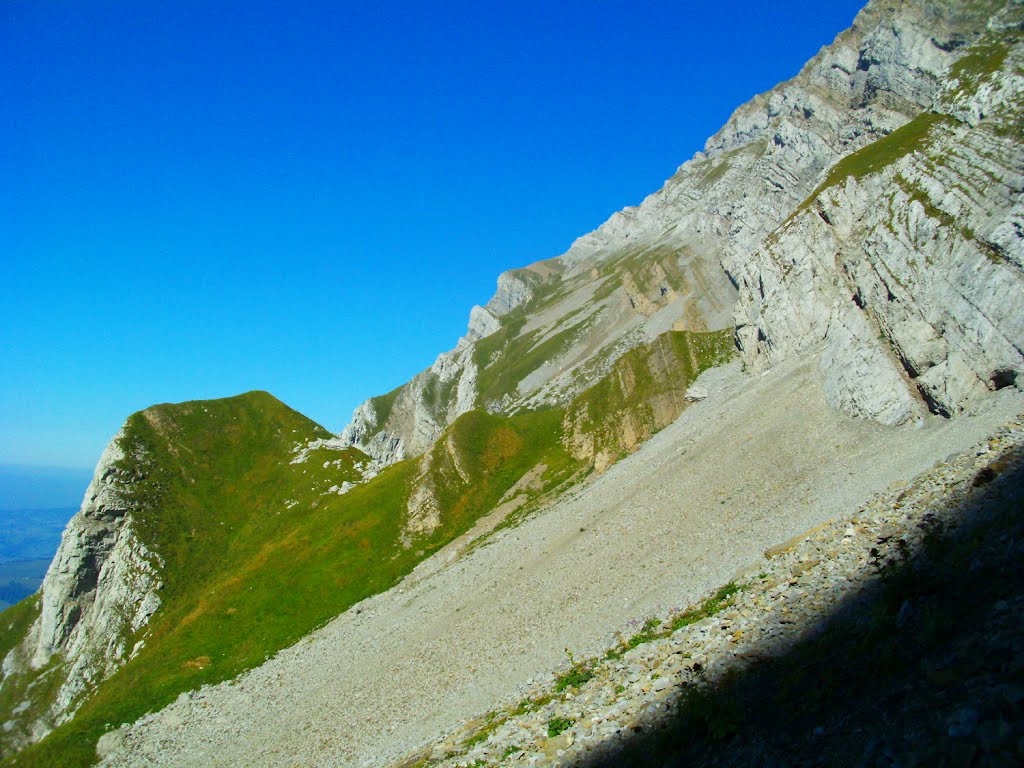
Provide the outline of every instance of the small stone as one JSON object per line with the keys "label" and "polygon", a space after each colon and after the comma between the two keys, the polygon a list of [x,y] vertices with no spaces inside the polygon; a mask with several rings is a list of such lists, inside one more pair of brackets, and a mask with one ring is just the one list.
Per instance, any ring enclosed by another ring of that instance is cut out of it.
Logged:
{"label": "small stone", "polygon": [[574,735],[572,731],[567,731],[557,736],[549,739],[544,743],[544,752],[550,758],[557,756],[559,752],[564,750],[571,746],[574,742]]}
{"label": "small stone", "polygon": [[964,739],[971,737],[977,730],[980,718],[978,711],[972,708],[968,707],[955,712],[949,719],[948,734],[951,738]]}
{"label": "small stone", "polygon": [[1012,744],[1013,730],[1003,719],[991,720],[981,723],[977,730],[978,738],[983,749],[987,752],[994,752]]}
{"label": "small stone", "polygon": [[123,728],[118,728],[102,735],[99,739],[96,745],[96,752],[97,756],[100,760],[117,751],[123,747],[126,739],[125,733]]}

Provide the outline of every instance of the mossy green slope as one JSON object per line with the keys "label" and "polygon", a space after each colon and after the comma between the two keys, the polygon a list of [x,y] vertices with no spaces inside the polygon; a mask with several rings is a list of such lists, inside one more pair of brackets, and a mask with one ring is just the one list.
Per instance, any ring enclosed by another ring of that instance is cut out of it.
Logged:
{"label": "mossy green slope", "polygon": [[[398,545],[407,497],[408,463],[393,466],[369,483],[340,496],[329,489],[354,476],[355,466],[365,458],[357,451],[314,450],[303,463],[293,463],[297,447],[331,434],[266,393],[257,392],[223,400],[157,406],[130,417],[125,427],[123,467],[135,478],[123,491],[131,499],[137,532],[148,549],[163,558],[161,608],[143,633],[146,645],[132,661],[101,685],[72,721],[12,760],[13,765],[90,765],[95,759],[95,740],[112,725],[132,720],[173,700],[180,692],[235,676],[293,643],[355,602],[389,587],[412,568],[420,557]],[[421,553],[437,547],[438,541],[426,541]],[[19,603],[11,612],[28,610]]]}
{"label": "mossy green slope", "polygon": [[[699,371],[729,356],[731,333],[671,332],[623,357],[601,383],[579,396],[566,410],[553,408],[505,417],[477,410],[464,414],[445,431],[426,457],[400,462],[341,496],[336,491],[344,480],[355,481],[365,456],[355,449],[310,448],[313,441],[330,437],[328,431],[261,391],[222,400],[156,406],[131,416],[124,430],[122,468],[131,480],[124,485],[140,540],[163,560],[161,608],[138,637],[124,638],[129,646],[143,637],[146,644],[136,657],[101,685],[71,721],[9,761],[12,766],[86,766],[95,761],[95,741],[108,729],[166,705],[184,691],[231,678],[297,641],[360,600],[389,588],[432,552],[466,532],[483,515],[494,509],[513,485],[532,469],[538,475],[525,494],[534,501],[580,478],[594,463],[574,450],[566,425],[590,430],[605,447],[627,418],[644,425],[641,440],[672,420],[656,404],[665,396],[679,404],[686,386]],[[440,524],[411,541],[406,530],[410,492],[424,481],[432,483]],[[0,641],[8,645],[21,637],[37,611],[30,599],[3,614],[11,626],[0,627]],[[673,419],[682,406],[669,409]]]}
{"label": "mossy green slope", "polygon": [[441,513],[441,525],[434,535],[449,539],[468,529],[477,519],[495,508],[512,486],[531,470],[538,469],[536,481],[523,491],[528,497],[537,498],[557,488],[585,468],[582,463],[572,458],[564,446],[561,410],[523,412],[510,417],[489,414],[481,410],[470,411],[457,419],[422,461],[429,471],[418,481],[429,483]]}
{"label": "mossy green slope", "polygon": [[564,427],[568,446],[575,457],[592,461],[600,468],[615,460],[676,419],[685,406],[685,392],[691,382],[704,370],[726,362],[734,352],[732,328],[714,332],[670,331],[645,344],[635,348],[618,359],[607,376],[577,397],[566,410]]}

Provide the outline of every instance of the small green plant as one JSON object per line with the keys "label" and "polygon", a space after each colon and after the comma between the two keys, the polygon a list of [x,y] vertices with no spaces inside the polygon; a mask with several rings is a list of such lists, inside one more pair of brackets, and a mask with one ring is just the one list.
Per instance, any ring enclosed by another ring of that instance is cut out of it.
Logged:
{"label": "small green plant", "polygon": [[614,689],[614,693],[616,694],[620,694],[625,691],[625,686],[621,684],[617,684]]}
{"label": "small green plant", "polygon": [[673,632],[688,625],[717,614],[733,603],[734,597],[743,587],[735,582],[730,582],[722,587],[707,599],[699,606],[688,610],[674,617],[669,624],[669,631]]}
{"label": "small green plant", "polygon": [[652,617],[646,621],[640,632],[630,638],[627,642],[628,648],[634,648],[642,644],[649,643],[665,634],[655,631],[660,627],[662,622],[657,617]]}
{"label": "small green plant", "polygon": [[523,751],[523,747],[514,744],[507,746],[502,755],[503,760],[518,752]]}
{"label": "small green plant", "polygon": [[469,749],[486,741],[497,728],[506,722],[508,715],[501,714],[497,711],[490,711],[485,715],[483,726],[472,736],[466,739],[462,744],[465,749]]}
{"label": "small green plant", "polygon": [[555,691],[560,693],[568,688],[578,688],[594,677],[595,673],[592,662],[584,661],[577,662],[574,657],[570,649],[566,648],[566,653],[570,662],[570,669],[566,672],[556,677],[555,684]]}
{"label": "small green plant", "polygon": [[531,712],[536,711],[548,703],[554,698],[552,694],[546,694],[534,699],[525,699],[509,711],[509,716],[514,717]]}
{"label": "small green plant", "polygon": [[472,736],[463,742],[463,746],[467,749],[471,748],[487,740],[489,732],[483,729]]}
{"label": "small green plant", "polygon": [[554,738],[572,726],[576,722],[573,719],[561,717],[554,717],[549,720],[547,724],[547,733],[550,738]]}

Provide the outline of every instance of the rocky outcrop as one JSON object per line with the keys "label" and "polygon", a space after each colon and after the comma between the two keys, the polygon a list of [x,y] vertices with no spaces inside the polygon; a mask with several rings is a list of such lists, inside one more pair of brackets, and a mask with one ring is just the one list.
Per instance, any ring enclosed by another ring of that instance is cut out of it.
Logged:
{"label": "rocky outcrop", "polygon": [[505,272],[499,275],[497,282],[497,289],[494,295],[487,304],[487,309],[499,316],[506,315],[516,308],[528,302],[533,296],[533,291],[523,271],[518,270]]}
{"label": "rocky outcrop", "polygon": [[[423,373],[403,388],[390,411],[373,426],[359,410],[345,435],[380,458],[419,455],[464,408],[482,407],[495,412],[563,404],[606,375],[617,358],[681,322],[687,330],[718,330],[732,325],[734,302],[739,298],[737,339],[748,365],[758,370],[823,340],[830,401],[847,412],[895,423],[912,419],[928,408],[954,414],[982,392],[966,371],[1003,381],[1015,367],[1011,354],[987,374],[967,347],[988,342],[981,338],[947,352],[949,329],[928,330],[908,311],[900,335],[878,330],[874,314],[860,317],[839,283],[850,280],[810,255],[844,249],[852,265],[859,243],[820,231],[826,224],[805,202],[843,161],[932,109],[950,70],[986,33],[986,23],[1005,39],[1014,32],[1019,6],[996,0],[966,4],[950,0],[923,5],[877,0],[860,13],[852,26],[810,61],[796,77],[740,107],[721,130],[659,190],[637,205],[613,214],[600,228],[576,240],[564,255],[500,275],[496,295],[485,305],[496,326],[483,319],[490,340],[480,354],[458,356],[442,364],[459,370],[459,404],[453,408],[455,387],[435,387]],[[950,100],[946,113],[967,125],[976,125],[1006,101],[1014,86],[971,81],[960,101]],[[1011,262],[1022,212],[1004,192],[994,191],[1018,208],[973,229]],[[945,186],[948,205],[972,207],[981,219],[990,202],[983,195],[955,195],[955,176],[984,166],[964,157],[965,169],[951,168]],[[902,353],[936,359],[927,370],[911,375],[893,360]],[[892,178],[859,193],[870,203]],[[814,262],[814,284],[795,282]],[[791,290],[771,292],[784,273]],[[445,402],[429,408],[439,391]],[[1014,187],[1011,172],[1003,186]]]}
{"label": "rocky outcrop", "polygon": [[134,478],[119,466],[124,458],[117,435],[102,454],[81,509],[69,523],[42,586],[42,606],[32,663],[37,668],[45,665],[53,654],[60,653],[68,667],[67,679],[58,694],[55,706],[59,721],[67,718],[80,695],[125,663],[142,645],[131,640],[160,607],[159,557],[148,551],[136,534],[130,506],[123,490]]}
{"label": "rocky outcrop", "polygon": [[[969,410],[990,391],[1016,383],[1024,369],[1023,271],[1024,229],[1021,225],[1024,155],[1019,129],[1024,101],[1023,54],[1016,38],[1002,34],[963,55],[944,87],[935,92],[930,107],[894,133],[844,159],[782,228],[744,260],[730,254],[724,264],[741,289],[737,312],[737,339],[748,367],[760,370],[823,341],[822,369],[830,402],[848,413],[894,424],[915,418],[926,409],[948,416]],[[1006,24],[1012,19],[1024,21],[1022,9],[1018,6],[996,18]]]}
{"label": "rocky outcrop", "polygon": [[[143,646],[138,633],[160,607],[160,557],[149,551],[136,534],[131,505],[125,492],[135,478],[125,467],[120,431],[103,452],[79,512],[69,522],[55,557],[48,570],[41,589],[39,615],[23,642],[4,659],[4,680],[41,673],[61,675],[61,684],[42,710],[35,706],[30,712],[37,722],[21,724],[31,732],[30,741],[41,739],[53,727],[69,719],[92,689],[128,661]],[[50,669],[54,656],[61,662],[59,673]],[[8,730],[20,730],[17,716]]]}

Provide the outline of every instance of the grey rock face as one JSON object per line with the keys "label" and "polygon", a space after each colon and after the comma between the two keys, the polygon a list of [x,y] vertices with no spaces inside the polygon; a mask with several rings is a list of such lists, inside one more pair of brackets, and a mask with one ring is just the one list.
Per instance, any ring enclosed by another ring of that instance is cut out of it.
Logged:
{"label": "grey rock face", "polygon": [[485,307],[496,316],[506,315],[517,307],[527,302],[533,296],[533,292],[526,280],[512,272],[505,272],[498,276],[496,292]]}
{"label": "grey rock face", "polygon": [[[934,208],[945,211],[1008,264],[1021,268],[1019,234],[1024,228],[1024,209],[1015,190],[1019,174],[1014,153],[978,134],[949,136],[950,148],[965,140],[964,152],[949,154],[945,170],[909,168],[900,171],[915,191],[891,202],[886,210],[907,212],[888,243],[877,221],[869,243],[862,219],[892,188],[894,176],[833,188],[814,206],[804,204],[838,163],[943,102],[945,113],[969,128],[990,120],[1018,97],[1013,75],[998,75],[967,87],[943,86],[951,67],[990,29],[1017,30],[1020,4],[935,2],[924,5],[875,0],[860,13],[852,26],[811,60],[796,77],[740,107],[721,130],[655,194],[612,215],[600,228],[576,240],[563,256],[500,275],[496,292],[485,308],[498,324],[474,316],[464,342],[474,345],[477,326],[492,334],[516,308],[531,307],[523,333],[542,330],[546,339],[569,326],[568,317],[589,318],[566,353],[525,374],[514,391],[494,400],[477,397],[478,369],[469,367],[470,355],[438,361],[435,367],[459,369],[458,406],[450,390],[442,407],[426,407],[439,389],[420,373],[399,395],[385,425],[359,424],[365,413],[357,410],[349,436],[365,433],[361,448],[394,457],[420,454],[456,416],[475,405],[494,411],[558,404],[599,378],[618,355],[667,328],[714,329],[729,326],[736,304],[737,341],[748,367],[759,371],[825,340],[825,385],[832,403],[850,413],[896,423],[914,418],[924,410],[959,413],[987,389],[1016,376],[1015,342],[1001,343],[1003,325],[988,328],[965,308],[991,290],[1020,293],[1012,277],[977,281],[959,250],[946,252],[943,267],[961,271],[959,298],[940,288],[936,270],[926,280],[933,290],[901,296],[880,324],[880,303],[864,310],[850,300],[858,288],[890,291],[892,281],[870,278],[883,250],[945,249],[954,230],[936,234]],[[951,299],[962,308],[945,319],[930,318],[928,308]],[[674,284],[655,274],[668,253],[681,274]],[[992,189],[984,189],[992,153],[1005,158]],[[608,296],[606,278],[617,269],[622,286]],[[555,307],[544,303],[544,287],[563,298]],[[992,344],[1003,351],[980,353],[974,348]],[[859,257],[863,247],[874,248],[874,260]],[[1001,301],[1004,315],[1014,302]]]}
{"label": "grey rock face", "polygon": [[[378,413],[379,398],[367,400],[356,409],[350,422],[341,433],[340,439],[347,444],[357,446],[383,466],[421,453],[434,442],[448,424],[475,406],[477,369],[473,359],[473,346],[475,342],[492,334],[499,328],[498,319],[484,307],[474,306],[471,311],[467,334],[460,339],[454,349],[440,355],[429,369],[420,373],[399,390],[387,414]],[[439,389],[451,392],[446,400],[438,396]]]}
{"label": "grey rock face", "polygon": [[500,326],[498,319],[485,308],[478,306],[474,306],[471,310],[467,334],[460,342],[469,343],[486,337],[492,334],[498,330]]}
{"label": "grey rock face", "polygon": [[[888,143],[888,163],[871,146],[846,162],[852,177],[825,184],[826,189],[791,215],[781,228],[748,255],[728,249],[722,263],[739,287],[736,336],[746,364],[758,371],[825,340],[822,366],[830,402],[851,414],[897,423],[913,418],[926,407],[950,416],[968,409],[989,391],[1017,381],[1021,367],[1021,238],[1020,215],[1023,161],[1018,126],[1021,112],[1020,45],[999,35],[986,42],[1005,48],[1008,60],[995,71],[973,72],[970,48],[963,65],[950,69],[965,52],[958,46],[976,41],[984,26],[973,34],[956,27],[971,11],[939,6],[915,14],[905,9],[860,39],[859,72],[867,62],[868,88],[888,92],[884,101],[917,119]],[[1020,28],[1020,3],[1009,3],[987,25]],[[852,56],[836,50],[818,57],[847,73]],[[878,2],[859,15],[857,23],[894,14]],[[862,76],[851,71],[845,91],[853,96],[863,91]],[[831,86],[843,90],[840,77],[833,73]],[[813,61],[800,77],[814,76]]]}
{"label": "grey rock face", "polygon": [[79,512],[69,521],[57,553],[47,573],[41,589],[41,611],[24,644],[14,649],[5,661],[5,677],[20,667],[40,669],[46,666],[54,655],[59,655],[65,666],[64,680],[49,711],[50,722],[38,724],[36,739],[45,735],[51,726],[68,720],[91,689],[130,659],[142,645],[132,639],[160,607],[160,557],[148,551],[135,533],[131,508],[123,492],[133,479],[118,465],[124,457],[117,434],[101,456]]}
{"label": "grey rock face", "polygon": [[[1024,179],[1024,151],[1018,129],[1024,97],[1020,45],[1005,44],[1007,58],[1000,70],[980,74],[968,89],[955,77],[934,94],[932,107],[888,143],[902,142],[907,151],[869,173],[829,186],[745,260],[728,259],[725,264],[740,286],[736,335],[747,365],[760,370],[824,340],[827,344],[822,366],[831,403],[851,414],[896,424],[910,419],[925,408],[950,416],[970,409],[990,391],[1018,382],[1024,367],[1024,273],[1020,267],[1024,236],[1020,220]],[[868,163],[883,148],[868,147],[857,162]]]}

